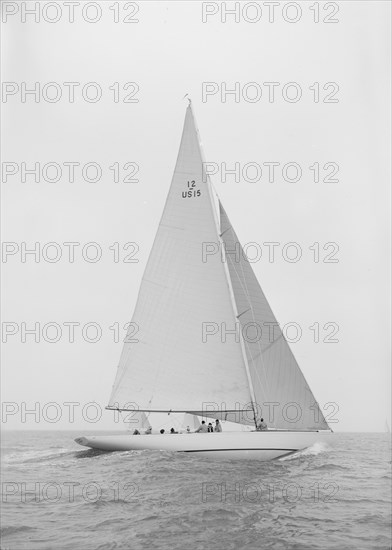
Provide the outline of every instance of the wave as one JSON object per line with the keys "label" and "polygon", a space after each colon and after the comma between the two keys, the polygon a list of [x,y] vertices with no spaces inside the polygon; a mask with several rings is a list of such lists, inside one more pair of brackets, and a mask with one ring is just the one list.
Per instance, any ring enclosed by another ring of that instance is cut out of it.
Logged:
{"label": "wave", "polygon": [[[117,499],[110,499],[106,500],[102,499],[91,501],[85,501],[84,504],[91,506],[95,508],[101,508],[112,507],[112,505],[134,505],[134,502],[131,500],[127,500],[119,498],[115,498]],[[116,521],[118,520],[114,520],[112,521]]]}
{"label": "wave", "polygon": [[120,547],[118,545],[118,544],[116,541],[113,541],[109,542],[105,542],[104,544],[97,546],[96,550],[115,550]]}
{"label": "wave", "polygon": [[25,525],[19,525],[17,526],[9,526],[3,527],[0,529],[1,535],[2,537],[9,536],[14,534],[23,532],[27,531],[36,530],[36,528],[34,527],[29,526]]}
{"label": "wave", "polygon": [[68,455],[71,456],[75,454],[75,450],[63,448],[61,451],[56,453],[49,449],[45,450],[39,450],[21,451],[12,453],[8,455],[3,458],[3,462],[13,464],[35,463],[44,462],[61,458],[63,458]]}
{"label": "wave", "polygon": [[320,464],[314,465],[314,469],[320,470],[347,471],[347,470],[351,471],[353,469],[347,466],[344,466],[332,463],[327,463],[325,464]]}
{"label": "wave", "polygon": [[31,446],[24,444],[17,444],[14,446],[7,446],[1,447],[1,453],[7,454],[7,453],[11,452],[15,452],[19,451],[24,448],[31,448]]}
{"label": "wave", "polygon": [[229,510],[225,508],[217,508],[213,509],[209,509],[202,512],[201,517],[203,521],[214,522],[220,520],[227,520],[234,521],[240,517],[239,513],[233,510]]}
{"label": "wave", "polygon": [[311,446],[307,448],[289,455],[278,460],[282,461],[293,460],[306,456],[316,456],[323,453],[330,451],[331,449],[326,443],[322,442],[316,442]]}
{"label": "wave", "polygon": [[103,455],[111,455],[112,453],[105,451],[97,449],[91,449],[93,448],[85,450],[79,451],[75,451],[73,456],[77,459],[83,459],[94,458]]}

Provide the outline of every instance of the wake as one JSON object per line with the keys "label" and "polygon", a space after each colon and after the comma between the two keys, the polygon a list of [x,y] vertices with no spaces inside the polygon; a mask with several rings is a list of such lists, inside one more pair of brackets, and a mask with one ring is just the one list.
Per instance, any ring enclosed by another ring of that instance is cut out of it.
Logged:
{"label": "wake", "polygon": [[311,446],[307,448],[297,452],[281,458],[280,461],[285,461],[297,459],[301,457],[310,456],[316,456],[329,451],[331,449],[326,443],[322,442],[316,442]]}

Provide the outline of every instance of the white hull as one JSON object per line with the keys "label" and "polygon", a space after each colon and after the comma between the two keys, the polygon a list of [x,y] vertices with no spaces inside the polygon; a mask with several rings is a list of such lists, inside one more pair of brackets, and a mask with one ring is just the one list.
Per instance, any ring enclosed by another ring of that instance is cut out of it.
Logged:
{"label": "white hull", "polygon": [[82,437],[75,439],[78,444],[92,448],[107,451],[150,450],[161,450],[177,452],[184,452],[217,458],[242,459],[254,459],[265,461],[279,458],[309,447],[315,443],[329,439],[331,432],[271,431],[260,432],[232,432],[193,434],[135,435],[93,436]]}

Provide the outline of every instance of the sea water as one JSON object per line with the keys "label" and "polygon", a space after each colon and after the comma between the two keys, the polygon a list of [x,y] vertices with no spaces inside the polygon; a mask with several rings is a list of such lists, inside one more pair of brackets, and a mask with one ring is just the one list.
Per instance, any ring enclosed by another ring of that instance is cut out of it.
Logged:
{"label": "sea water", "polygon": [[280,460],[269,462],[224,460],[197,455],[154,451],[104,453],[82,448],[72,441],[82,432],[17,431],[4,433],[2,440],[2,550],[49,550],[190,549],[226,550],[237,549],[389,549],[391,545],[391,443],[389,434],[334,434],[332,447],[320,444]]}

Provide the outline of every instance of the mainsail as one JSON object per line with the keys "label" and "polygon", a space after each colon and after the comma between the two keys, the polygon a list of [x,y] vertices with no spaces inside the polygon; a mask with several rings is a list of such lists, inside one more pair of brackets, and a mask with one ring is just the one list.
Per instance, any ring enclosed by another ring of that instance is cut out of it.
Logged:
{"label": "mainsail", "polygon": [[[188,412],[214,418],[221,418],[244,424],[254,424],[257,417],[264,416],[270,427],[282,429],[329,429],[327,424],[301,371],[280,329],[226,214],[221,204],[217,213],[210,180],[203,175],[203,157],[192,109],[189,104],[186,115],[179,153],[171,185],[157,233],[142,281],[130,331],[137,329],[137,343],[125,342],[108,408],[130,409],[137,408],[142,411]],[[207,245],[214,245],[224,253],[204,255]],[[222,335],[222,327],[233,334]]]}
{"label": "mainsail", "polygon": [[191,106],[188,106],[179,153],[171,185],[157,233],[142,281],[131,327],[138,326],[137,343],[125,343],[108,407],[124,409],[137,407],[141,410],[184,412],[198,413],[208,408],[221,408],[225,411],[243,409],[250,403],[251,397],[241,348],[235,341],[223,343],[219,337],[203,339],[203,328],[206,323],[222,323],[233,324],[233,311],[225,267],[218,255],[203,262],[202,242],[216,242],[218,233],[216,215],[212,204],[210,184],[203,180],[203,164],[199,141]]}

